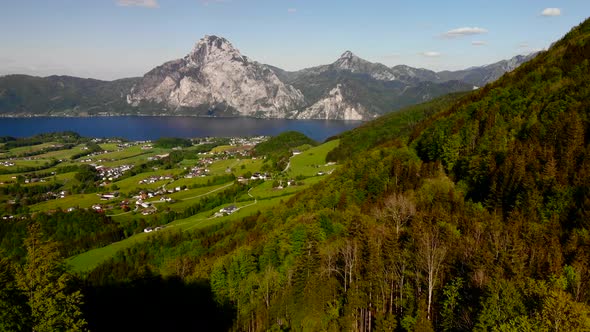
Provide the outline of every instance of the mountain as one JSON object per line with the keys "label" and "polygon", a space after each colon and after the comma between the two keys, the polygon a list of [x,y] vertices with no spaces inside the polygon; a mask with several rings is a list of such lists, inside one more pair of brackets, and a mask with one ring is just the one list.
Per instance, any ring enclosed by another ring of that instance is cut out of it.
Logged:
{"label": "mountain", "polygon": [[362,59],[350,51],[346,51],[333,63],[292,72],[254,61],[243,55],[225,38],[214,36],[204,36],[185,57],[167,62],[153,69],[140,78],[124,79],[110,82],[62,76],[53,76],[45,78],[17,75],[0,77],[0,114],[12,116],[51,115],[71,116],[135,114],[140,115],[244,116],[267,118],[366,120],[450,93],[468,91],[492,81],[533,57],[520,56],[490,65],[453,72],[437,72],[401,65],[391,67]]}
{"label": "mountain", "polygon": [[132,86],[138,82],[139,78],[130,78],[111,81],[105,81],[65,76],[50,76],[45,78],[22,75],[9,75],[0,78],[0,115],[23,116],[48,116],[89,115],[132,113],[135,111],[126,104],[126,91],[130,90]]}
{"label": "mountain", "polygon": [[304,96],[292,87],[283,83],[272,70],[243,56],[226,39],[215,36],[207,36],[198,42],[190,53],[184,58],[168,62],[148,72],[136,86],[134,86],[127,98],[129,103],[134,106],[139,106],[146,102],[165,105],[173,113],[181,113],[193,115],[223,115],[284,118],[304,104]]}
{"label": "mountain", "polygon": [[330,69],[335,70],[345,70],[354,73],[368,74],[370,76],[375,79],[388,81],[397,79],[396,77],[387,66],[377,63],[372,63],[356,56],[350,51],[345,51],[336,62],[329,66]]}
{"label": "mountain", "polygon": [[448,93],[471,90],[474,86],[459,81],[439,82],[429,81],[436,78],[436,73],[423,69],[417,69],[406,66],[398,66],[390,68],[382,64],[370,62],[360,58],[347,50],[341,57],[331,64],[306,69],[296,72],[280,72],[280,76],[289,84],[302,91],[309,105],[303,110],[294,116],[299,119],[306,118],[358,120],[367,120],[386,113],[397,110],[406,106],[430,100],[434,98]]}
{"label": "mountain", "polygon": [[535,57],[538,53],[532,53],[528,55],[518,55],[508,60],[504,60],[488,65],[469,68],[464,70],[454,71],[443,71],[437,73],[438,81],[444,81],[457,80],[471,84],[478,87],[481,87],[488,83],[495,81],[504,74],[512,71],[524,63]]}

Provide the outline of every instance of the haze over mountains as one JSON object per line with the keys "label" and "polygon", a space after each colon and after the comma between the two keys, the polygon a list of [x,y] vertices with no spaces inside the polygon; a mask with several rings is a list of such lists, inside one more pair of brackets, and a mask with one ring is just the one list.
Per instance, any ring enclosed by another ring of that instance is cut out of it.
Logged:
{"label": "haze over mountains", "polygon": [[493,81],[535,56],[518,56],[489,65],[462,70],[437,72],[400,65],[392,67],[367,61],[346,50],[334,63],[291,72],[257,62],[243,55],[225,38],[205,35],[185,57],[167,62],[146,73],[143,77],[118,80],[111,82],[63,76],[53,76],[42,78],[23,75],[0,76],[0,114],[4,116],[82,116],[105,115],[178,115],[211,116],[244,116],[266,118],[367,120],[412,104],[423,102],[448,93],[471,90]]}

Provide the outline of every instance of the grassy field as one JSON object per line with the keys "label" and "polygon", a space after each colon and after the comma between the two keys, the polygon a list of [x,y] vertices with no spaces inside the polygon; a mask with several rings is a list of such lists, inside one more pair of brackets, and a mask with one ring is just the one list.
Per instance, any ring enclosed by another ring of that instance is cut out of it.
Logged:
{"label": "grassy field", "polygon": [[199,197],[204,194],[220,188],[228,187],[234,183],[232,182],[214,186],[203,187],[194,189],[185,190],[169,195],[172,199],[179,201],[180,200],[191,200]]}
{"label": "grassy field", "polygon": [[63,163],[56,166],[50,168],[44,169],[34,172],[23,172],[19,173],[1,174],[0,177],[0,182],[9,183],[13,182],[12,183],[16,182],[16,178],[20,175],[44,174],[48,173],[55,172],[57,171],[57,167],[64,165]]}
{"label": "grassy field", "polygon": [[98,145],[102,148],[103,151],[113,151],[118,149],[119,147],[118,148],[119,143],[102,143]]}
{"label": "grassy field", "polygon": [[169,187],[178,187],[194,185],[206,185],[212,178],[213,177],[209,177],[205,176],[207,177],[200,177],[186,178],[182,177],[168,185],[166,186]]}
{"label": "grassy field", "polygon": [[234,182],[215,186],[205,187],[183,191],[168,195],[168,196],[172,198],[177,202],[170,204],[166,204],[171,210],[179,212],[183,211],[188,207],[198,202],[200,198],[216,193],[232,186]]}
{"label": "grassy field", "polygon": [[[140,146],[131,146],[133,147],[126,148],[119,151],[116,150],[111,152],[101,154],[93,156],[87,156],[81,158],[83,159],[90,159],[94,162],[101,160],[116,160],[128,158],[146,153],[145,149],[142,151]],[[109,151],[108,149],[104,151]]]}
{"label": "grassy field", "polygon": [[55,180],[56,181],[60,183],[65,183],[65,182],[73,180],[77,172],[69,172],[67,173],[57,174],[53,176],[47,177],[46,180],[51,181]]}
{"label": "grassy field", "polygon": [[[274,197],[278,197],[288,195],[290,195],[305,189],[312,185],[321,181],[325,177],[321,176],[314,176],[301,181],[304,185],[287,186],[284,182],[283,184],[285,187],[282,189],[273,188],[272,185],[274,181],[266,181],[262,184],[252,189],[250,192],[251,195],[258,199],[266,199]],[[245,195],[240,198],[244,198],[247,196]]]}
{"label": "grassy field", "polygon": [[58,160],[63,159],[68,159],[68,160],[75,154],[85,151],[81,148],[85,145],[82,144],[77,146],[76,146],[71,149],[60,150],[56,151],[52,151],[39,155],[35,156],[36,158],[49,159],[54,158]]}
{"label": "grassy field", "polygon": [[298,155],[292,157],[290,161],[290,166],[286,173],[291,177],[295,177],[300,175],[306,177],[315,176],[319,172],[329,172],[337,167],[334,165],[326,165],[325,159],[328,153],[329,152],[339,145],[339,140],[333,140],[318,146],[307,150]]}
{"label": "grassy field", "polygon": [[8,156],[17,156],[24,153],[34,152],[38,151],[54,146],[55,144],[59,144],[60,143],[52,142],[47,142],[49,143],[44,143],[36,145],[19,147],[11,149],[8,153],[6,153],[0,154],[0,158],[4,158]]}
{"label": "grassy field", "polygon": [[5,170],[16,173],[23,169],[24,168],[35,167],[42,167],[52,162],[51,161],[50,159],[33,159],[31,160],[11,160],[11,162],[15,165],[13,166],[0,166],[0,169]]}
{"label": "grassy field", "polygon": [[[242,159],[236,166],[234,166],[235,170],[234,174],[239,175],[241,175],[247,172],[252,172],[250,173],[259,172],[263,164],[264,160],[260,159]],[[241,167],[243,166],[244,168]]]}
{"label": "grassy field", "polygon": [[31,211],[46,211],[55,210],[60,208],[64,210],[71,207],[90,208],[94,204],[101,203],[105,203],[105,201],[101,201],[99,196],[96,194],[79,194],[75,195],[71,195],[64,198],[60,198],[43,202],[30,206]]}
{"label": "grassy field", "polygon": [[[255,214],[259,211],[271,208],[289,199],[291,195],[267,200],[243,202],[235,205],[242,208],[229,216],[214,218],[210,217],[221,207],[192,216],[188,218],[175,221],[167,225],[161,232],[172,230],[176,230],[189,231],[204,228],[219,223],[235,221],[247,216]],[[146,240],[156,232],[150,233],[142,233],[136,234],[122,241],[116,242],[104,247],[91,250],[73,257],[68,260],[71,270],[75,272],[84,272],[89,271],[101,263],[113,257],[118,252]]]}
{"label": "grassy field", "polygon": [[230,171],[233,167],[234,168],[240,164],[240,160],[236,159],[229,159],[225,160],[220,160],[215,162],[208,167],[210,171],[209,175],[222,175],[231,173],[232,172],[227,173],[228,168]]}
{"label": "grassy field", "polygon": [[184,171],[180,169],[173,169],[165,170],[161,170],[146,172],[125,179],[118,181],[112,183],[115,184],[119,187],[119,192],[130,193],[136,193],[138,190],[138,188],[153,189],[158,188],[169,183],[171,180],[156,181],[155,183],[149,184],[139,184],[139,181],[149,178],[151,176],[160,176],[169,175],[176,176]]}
{"label": "grassy field", "polygon": [[217,153],[221,153],[225,151],[230,150],[236,147],[229,145],[220,145],[222,146],[218,146],[212,149],[211,152],[213,154]]}

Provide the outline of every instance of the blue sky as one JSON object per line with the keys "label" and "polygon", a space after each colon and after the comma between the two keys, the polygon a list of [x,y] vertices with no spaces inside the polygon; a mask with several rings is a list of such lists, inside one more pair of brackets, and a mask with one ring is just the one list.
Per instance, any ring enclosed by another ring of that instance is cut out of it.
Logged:
{"label": "blue sky", "polygon": [[212,34],[225,37],[244,54],[257,61],[292,70],[333,62],[347,49],[363,58],[390,66],[401,64],[437,70],[454,70],[489,63],[546,48],[590,15],[590,0],[385,0],[381,1],[337,0],[0,0],[0,74],[23,73],[44,76],[54,74],[63,74],[104,79],[139,76],[161,63],[184,56],[203,35]]}

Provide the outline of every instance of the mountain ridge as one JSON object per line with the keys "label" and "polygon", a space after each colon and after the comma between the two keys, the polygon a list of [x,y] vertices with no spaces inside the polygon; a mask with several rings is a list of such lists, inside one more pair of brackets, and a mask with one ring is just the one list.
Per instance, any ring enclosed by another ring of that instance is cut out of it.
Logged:
{"label": "mountain ridge", "polygon": [[332,63],[291,72],[252,60],[244,55],[225,38],[213,35],[207,35],[198,41],[184,57],[166,62],[147,72],[143,77],[109,81],[73,78],[68,79],[68,89],[61,88],[55,77],[39,78],[12,75],[0,77],[0,116],[44,116],[149,115],[242,116],[262,118],[369,120],[379,115],[391,112],[406,106],[430,100],[444,94],[471,90],[497,78],[505,72],[512,70],[533,56],[521,56],[484,66],[453,72],[435,72],[427,69],[398,65],[392,67],[368,61],[347,50]]}

